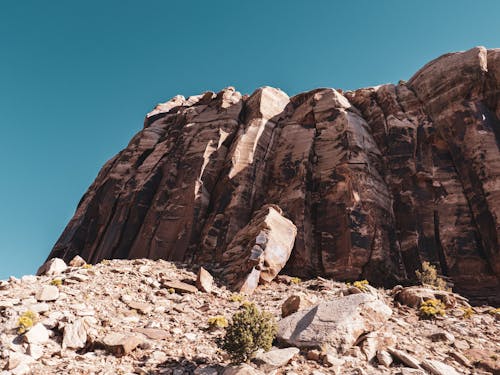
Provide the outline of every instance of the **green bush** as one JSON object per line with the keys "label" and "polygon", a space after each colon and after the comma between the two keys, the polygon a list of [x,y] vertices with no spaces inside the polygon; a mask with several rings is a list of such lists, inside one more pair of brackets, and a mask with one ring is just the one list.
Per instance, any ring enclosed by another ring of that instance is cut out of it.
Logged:
{"label": "green bush", "polygon": [[228,322],[226,318],[224,316],[218,315],[217,316],[211,317],[208,320],[208,324],[210,328],[224,328],[228,326]]}
{"label": "green bush", "polygon": [[17,330],[18,334],[23,334],[31,329],[38,321],[38,314],[35,312],[29,310],[27,311],[26,311],[19,317],[17,326]]}
{"label": "green bush", "polygon": [[436,289],[443,290],[449,290],[449,289],[445,280],[438,276],[435,266],[426,261],[422,262],[422,271],[416,271],[415,273],[417,277],[421,284],[430,286]]}
{"label": "green bush", "polygon": [[425,300],[421,305],[419,309],[420,317],[423,319],[433,319],[439,316],[445,316],[446,312],[445,309],[445,305],[440,300],[434,299]]}
{"label": "green bush", "polygon": [[273,318],[270,313],[263,311],[259,311],[257,307],[252,303],[248,303],[241,306],[240,310],[233,315],[232,321],[225,330],[225,334],[218,344],[220,348],[226,351],[234,362],[246,362],[260,349],[267,351],[271,348],[273,340],[275,336],[277,328]]}

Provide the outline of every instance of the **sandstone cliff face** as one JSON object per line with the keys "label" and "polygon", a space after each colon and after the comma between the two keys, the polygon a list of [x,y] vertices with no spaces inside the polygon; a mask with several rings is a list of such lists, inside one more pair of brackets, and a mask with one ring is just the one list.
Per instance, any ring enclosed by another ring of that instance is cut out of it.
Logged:
{"label": "sandstone cliff face", "polygon": [[[268,87],[258,89],[251,96],[243,96],[232,88],[188,98],[178,97],[156,107],[146,118],[144,127],[123,151],[107,162],[81,201],[75,214],[49,256],[70,259],[78,253],[92,263],[107,258],[158,258],[219,265],[227,275],[236,272],[241,261],[227,262],[229,245],[265,204],[277,205],[296,228],[294,246],[285,268],[288,272],[302,277],[321,275],[343,280],[364,278],[387,284],[413,278],[422,261],[427,260],[437,265],[442,273],[452,278],[458,290],[474,298],[500,302],[499,280],[500,272],[500,51],[478,47],[465,52],[445,55],[427,64],[406,83],[391,84],[345,92],[324,88],[289,97],[280,90]],[[248,257],[248,249],[243,245],[241,258]]]}

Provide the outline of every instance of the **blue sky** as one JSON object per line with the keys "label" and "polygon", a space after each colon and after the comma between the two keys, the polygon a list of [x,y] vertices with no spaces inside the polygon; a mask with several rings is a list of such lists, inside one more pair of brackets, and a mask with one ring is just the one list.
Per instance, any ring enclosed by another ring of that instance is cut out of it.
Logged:
{"label": "blue sky", "polygon": [[350,89],[407,79],[426,62],[444,53],[483,45],[490,48],[500,47],[500,2],[496,1],[355,1],[295,1],[291,0],[213,1],[94,0],[78,1],[2,0],[0,4],[0,153],[1,169],[0,192],[0,279],[34,273],[45,258],[75,210],[76,205],[104,162],[118,152],[142,126],[144,115],[156,104],[177,94],[190,95],[234,85],[241,93],[250,93],[262,84],[279,87],[291,95],[320,86]]}

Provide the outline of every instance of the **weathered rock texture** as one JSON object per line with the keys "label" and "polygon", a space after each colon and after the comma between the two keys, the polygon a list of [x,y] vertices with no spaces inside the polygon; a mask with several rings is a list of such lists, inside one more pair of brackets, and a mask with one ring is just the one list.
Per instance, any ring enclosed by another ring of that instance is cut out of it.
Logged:
{"label": "weathered rock texture", "polygon": [[107,258],[127,258],[146,257],[202,263],[223,263],[228,246],[239,232],[265,204],[276,204],[297,229],[293,251],[286,265],[287,272],[300,276],[322,275],[342,279],[370,278],[372,282],[395,282],[399,279],[412,278],[424,259],[438,265],[441,273],[451,277],[459,291],[473,297],[499,301],[500,249],[500,51],[478,47],[465,52],[447,54],[427,64],[406,83],[391,84],[345,92],[324,88],[289,97],[280,90],[268,87],[258,89],[250,96],[243,96],[232,88],[185,99],[180,96],[160,105],[146,117],[144,127],[123,151],[106,163],[81,201],[75,214],[50,254],[68,260],[78,254],[92,263]]}

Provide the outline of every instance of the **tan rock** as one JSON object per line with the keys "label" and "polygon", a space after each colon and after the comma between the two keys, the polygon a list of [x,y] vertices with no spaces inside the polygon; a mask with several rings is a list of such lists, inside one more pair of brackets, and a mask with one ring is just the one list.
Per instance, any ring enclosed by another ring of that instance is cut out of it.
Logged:
{"label": "tan rock", "polygon": [[137,328],[133,331],[143,334],[149,338],[151,339],[158,340],[165,340],[171,337],[171,336],[168,331],[162,329],[154,328]]}
{"label": "tan rock", "polygon": [[66,325],[64,328],[63,340],[62,344],[63,348],[70,348],[77,349],[84,348],[87,342],[88,337],[87,334],[87,327],[84,319],[77,319],[74,323]]}
{"label": "tan rock", "polygon": [[39,301],[54,301],[58,299],[59,297],[59,290],[57,286],[51,285],[45,285],[38,291],[36,295],[36,299]]}
{"label": "tan rock", "polygon": [[198,270],[196,285],[199,290],[206,293],[211,293],[213,287],[214,279],[212,275],[204,268],[200,266],[199,272]]}
{"label": "tan rock", "polygon": [[246,364],[240,364],[242,365],[230,366],[224,369],[223,375],[263,375],[265,374],[261,371],[256,369]]}
{"label": "tan rock", "polygon": [[49,341],[49,332],[42,323],[36,323],[30,330],[25,333],[24,337],[25,341],[29,343],[30,344],[43,344]]}
{"label": "tan rock", "polygon": [[74,267],[81,267],[88,263],[86,263],[86,262],[81,256],[77,255],[68,263],[69,266]]}
{"label": "tan rock", "polygon": [[137,311],[142,314],[145,315],[149,314],[153,309],[153,306],[150,304],[145,302],[135,301],[131,301],[127,303],[128,307],[132,309]]}
{"label": "tan rock", "polygon": [[289,259],[293,246],[297,230],[294,224],[283,216],[282,210],[277,205],[266,205],[254,214],[249,224],[239,231],[228,246],[228,250],[223,255],[224,272],[223,276],[230,284],[242,293],[252,294],[258,283],[266,283],[274,279]]}
{"label": "tan rock", "polygon": [[35,360],[31,357],[27,355],[21,353],[15,352],[9,352],[7,367],[8,370],[13,370],[19,367],[28,365],[34,361]]}
{"label": "tan rock", "polygon": [[63,259],[57,258],[52,258],[45,263],[38,269],[37,274],[37,275],[41,275],[54,276],[59,275],[64,272],[67,268],[67,266]]}
{"label": "tan rock", "polygon": [[161,285],[165,288],[169,289],[173,289],[178,293],[182,293],[180,294],[187,293],[194,293],[198,292],[198,289],[193,285],[189,284],[179,281],[166,281]]}
{"label": "tan rock", "polygon": [[258,353],[255,357],[254,361],[257,365],[259,369],[267,373],[271,371],[287,365],[293,357],[300,352],[299,348],[291,347],[290,348],[278,349],[272,349],[267,352]]}
{"label": "tan rock", "polygon": [[283,318],[288,316],[298,311],[312,306],[318,302],[317,297],[313,295],[307,295],[304,293],[298,293],[291,296],[286,299],[281,308]]}
{"label": "tan rock", "polygon": [[460,373],[454,368],[450,366],[439,361],[427,359],[422,362],[422,367],[434,375],[460,375]]}
{"label": "tan rock", "polygon": [[103,338],[102,342],[107,349],[109,351],[113,354],[118,357],[125,355],[127,355],[135,349],[138,345],[142,343],[142,340],[136,336],[124,334],[116,333],[110,333]]}
{"label": "tan rock", "polygon": [[35,360],[37,360],[43,356],[44,352],[44,350],[42,346],[38,344],[30,344],[32,343],[28,344],[28,349],[27,353]]}
{"label": "tan rock", "polygon": [[393,360],[392,357],[387,351],[383,350],[379,350],[376,355],[378,363],[386,367],[388,367],[392,364]]}
{"label": "tan rock", "polygon": [[394,358],[404,364],[404,365],[414,369],[421,369],[420,364],[420,363],[417,359],[405,352],[404,351],[392,348],[388,348],[387,350],[392,356]]}

